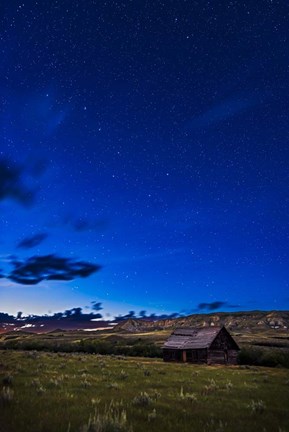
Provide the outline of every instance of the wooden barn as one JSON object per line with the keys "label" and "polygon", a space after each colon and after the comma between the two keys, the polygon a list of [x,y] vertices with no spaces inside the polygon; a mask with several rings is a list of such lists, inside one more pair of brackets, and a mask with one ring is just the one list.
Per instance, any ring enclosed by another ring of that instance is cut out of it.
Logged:
{"label": "wooden barn", "polygon": [[164,361],[174,361],[196,363],[219,364],[236,364],[239,347],[225,327],[205,327],[201,328],[179,328],[174,331],[163,346],[163,357]]}

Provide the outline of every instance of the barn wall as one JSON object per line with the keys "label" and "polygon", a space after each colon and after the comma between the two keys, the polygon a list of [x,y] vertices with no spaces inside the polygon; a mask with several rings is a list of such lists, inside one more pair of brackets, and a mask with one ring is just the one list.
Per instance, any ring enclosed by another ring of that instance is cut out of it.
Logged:
{"label": "barn wall", "polygon": [[238,352],[237,350],[228,350],[226,353],[226,350],[209,350],[208,353],[208,364],[230,364],[232,365],[237,364],[237,360]]}
{"label": "barn wall", "polygon": [[[233,365],[237,364],[237,360],[238,350],[228,350],[226,354],[224,350],[208,350],[201,349],[197,350],[185,350],[186,356],[185,355],[186,360],[185,361],[189,363],[197,363],[220,364],[228,364]],[[184,350],[175,350],[163,349],[163,360],[167,362],[184,362]]]}
{"label": "barn wall", "polygon": [[164,361],[173,362],[178,362],[182,361],[182,350],[164,349],[163,350],[163,359]]}
{"label": "barn wall", "polygon": [[164,361],[171,361],[195,363],[206,363],[207,361],[207,349],[184,350],[183,350],[163,349],[163,357]]}
{"label": "barn wall", "polygon": [[226,363],[225,359],[225,355],[224,350],[208,350],[208,364],[224,364]]}
{"label": "barn wall", "polygon": [[238,352],[237,350],[228,350],[228,364],[236,365],[237,364],[237,360]]}
{"label": "barn wall", "polygon": [[206,363],[207,361],[207,349],[189,349],[191,350],[187,350],[186,359],[187,357],[187,362],[192,363]]}

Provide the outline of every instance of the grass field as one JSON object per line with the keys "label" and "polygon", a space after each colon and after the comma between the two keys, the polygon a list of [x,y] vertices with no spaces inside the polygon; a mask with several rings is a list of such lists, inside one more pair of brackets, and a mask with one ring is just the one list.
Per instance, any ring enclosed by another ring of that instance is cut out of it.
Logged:
{"label": "grass field", "polygon": [[76,354],[12,351],[0,351],[1,394],[0,399],[0,432],[7,432],[140,432],[149,431],[217,432],[228,431],[233,432],[255,431],[282,432],[289,431],[289,373],[288,369],[274,368],[203,366],[184,364],[167,364],[158,359],[152,359]]}

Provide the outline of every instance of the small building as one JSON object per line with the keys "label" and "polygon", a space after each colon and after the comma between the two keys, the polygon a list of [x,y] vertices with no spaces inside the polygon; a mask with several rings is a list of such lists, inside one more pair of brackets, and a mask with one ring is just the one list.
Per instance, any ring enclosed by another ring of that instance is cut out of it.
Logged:
{"label": "small building", "polygon": [[164,361],[186,362],[195,363],[220,364],[237,364],[237,354],[240,349],[235,341],[225,327],[204,327],[202,328],[179,328],[173,331],[173,332],[163,346],[163,357]]}

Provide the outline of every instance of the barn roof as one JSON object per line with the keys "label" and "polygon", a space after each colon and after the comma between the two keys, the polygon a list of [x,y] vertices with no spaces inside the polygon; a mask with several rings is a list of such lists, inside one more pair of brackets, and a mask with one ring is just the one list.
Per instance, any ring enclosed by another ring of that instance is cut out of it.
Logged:
{"label": "barn roof", "polygon": [[179,328],[174,330],[172,334],[163,346],[163,348],[172,349],[195,349],[208,348],[212,343],[218,334],[222,327],[205,327],[203,328]]}

